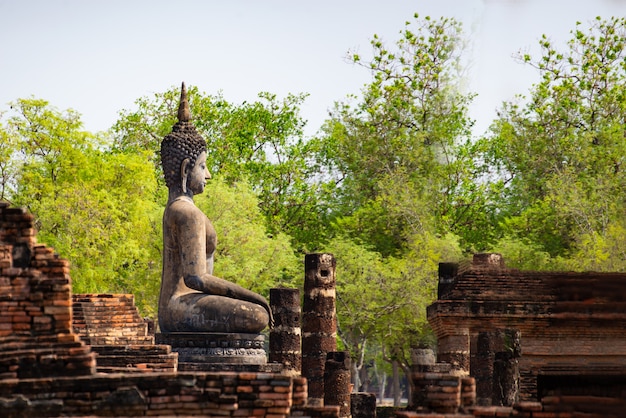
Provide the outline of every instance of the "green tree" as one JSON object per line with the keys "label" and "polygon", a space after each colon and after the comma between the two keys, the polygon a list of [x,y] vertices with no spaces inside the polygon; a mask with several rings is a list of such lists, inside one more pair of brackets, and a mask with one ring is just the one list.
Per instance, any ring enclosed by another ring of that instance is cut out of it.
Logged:
{"label": "green tree", "polygon": [[410,243],[408,252],[404,258],[386,257],[344,237],[338,237],[329,243],[337,260],[337,305],[339,338],[356,360],[353,364],[353,378],[359,376],[357,372],[364,364],[376,360],[367,357],[367,348],[374,347],[378,350],[374,353],[397,363],[407,372],[410,366],[409,353],[411,348],[423,345],[433,345],[434,338],[427,324],[426,308],[436,297],[436,276],[439,261],[443,259],[451,261],[459,260],[462,254],[455,236],[451,235],[441,238],[417,233]]}
{"label": "green tree", "polygon": [[[161,269],[161,221],[165,199],[164,185],[158,181],[154,163],[154,153],[130,142],[112,147],[104,140],[81,130],[80,116],[73,111],[60,112],[41,99],[17,100],[10,116],[2,127],[3,151],[0,167],[9,167],[12,174],[5,182],[11,191],[10,198],[17,205],[26,206],[35,215],[39,232],[38,239],[52,246],[71,262],[74,292],[133,292],[142,313],[156,315]],[[197,197],[197,203],[215,223],[220,237],[215,273],[266,295],[270,287],[291,284],[298,275],[299,264],[288,235],[279,231],[269,235],[258,197],[244,180],[226,182],[216,177],[207,188],[207,193]]]}
{"label": "green tree", "polygon": [[3,130],[12,149],[5,151],[12,161],[15,178],[8,183],[16,185],[9,197],[14,204],[27,207],[35,216],[39,240],[53,246],[58,253],[70,260],[74,292],[133,292],[137,294],[140,307],[148,313],[154,313],[159,284],[160,268],[159,222],[161,210],[155,203],[156,178],[153,168],[145,154],[120,154],[106,151],[102,140],[84,131],[78,113],[71,110],[60,112],[43,100],[33,99],[21,99],[12,105],[12,112]]}
{"label": "green tree", "polygon": [[483,173],[475,157],[477,151],[469,140],[472,122],[467,115],[467,107],[474,96],[462,94],[460,88],[460,55],[462,44],[460,24],[452,19],[420,19],[416,14],[414,23],[408,22],[394,47],[389,47],[375,35],[372,41],[373,58],[367,62],[358,54],[349,54],[351,60],[372,72],[372,81],[362,89],[362,98],[337,103],[319,138],[318,155],[331,209],[332,228],[336,238],[327,244],[338,259],[338,286],[340,337],[352,354],[357,367],[371,359],[364,358],[368,345],[377,349],[369,351],[407,369],[410,347],[433,343],[425,315],[425,308],[435,297],[437,263],[443,259],[453,261],[460,256],[458,232],[466,246],[472,246],[478,234],[464,231],[476,230],[486,216],[477,216],[482,200],[481,185],[473,181]]}
{"label": "green tree", "polygon": [[[17,168],[18,162],[16,155],[18,148],[15,142],[15,138],[4,127],[0,125],[0,200],[9,200],[14,193],[17,187],[16,181],[17,175]],[[0,118],[3,116],[0,113]]]}
{"label": "green tree", "polygon": [[267,296],[270,288],[279,286],[294,287],[300,286],[302,264],[292,248],[289,236],[283,233],[268,234],[265,227],[265,219],[260,211],[258,198],[244,181],[229,185],[219,178],[210,180],[204,193],[195,197],[196,204],[209,218],[215,226],[218,237],[218,245],[215,257],[215,275]]}
{"label": "green tree", "polygon": [[417,232],[446,232],[451,230],[460,233],[468,229],[471,220],[483,218],[473,216],[477,211],[468,210],[476,206],[482,194],[473,179],[478,174],[472,159],[473,148],[469,142],[472,123],[467,114],[467,107],[474,95],[460,93],[460,54],[462,43],[460,24],[452,19],[420,19],[416,14],[414,22],[407,22],[395,47],[388,47],[375,35],[372,41],[373,59],[366,61],[358,54],[350,54],[351,60],[372,71],[372,81],[363,88],[361,100],[354,104],[348,102],[338,103],[324,129],[326,138],[323,160],[336,182],[334,215],[338,218],[342,228],[363,242],[371,243],[384,256],[401,254],[410,236]]}
{"label": "green tree", "polygon": [[585,30],[578,21],[565,51],[559,51],[545,34],[540,41],[541,55],[537,60],[527,53],[518,58],[537,69],[541,80],[533,87],[526,103],[522,104],[523,96],[516,102],[505,103],[492,128],[486,160],[500,175],[501,187],[499,233],[506,242],[522,242],[554,258],[556,267],[566,265],[572,268],[600,267],[599,263],[587,264],[586,259],[599,260],[595,251],[606,252],[602,257],[613,259],[612,268],[625,269],[626,263],[615,263],[618,257],[625,261],[623,255],[607,253],[622,247],[619,243],[605,244],[605,240],[623,228],[624,189],[626,182],[624,163],[626,144],[624,125],[626,117],[626,19],[613,17],[607,20],[598,18]]}

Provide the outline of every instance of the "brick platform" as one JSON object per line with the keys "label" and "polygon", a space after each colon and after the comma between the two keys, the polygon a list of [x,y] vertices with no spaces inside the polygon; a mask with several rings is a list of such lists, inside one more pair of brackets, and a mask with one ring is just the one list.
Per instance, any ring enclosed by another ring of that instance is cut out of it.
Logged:
{"label": "brick platform", "polygon": [[97,354],[96,362],[97,372],[172,372],[177,370],[178,358],[169,345],[161,344],[155,346],[155,337],[148,334],[148,325],[141,317],[134,303],[134,296],[130,294],[76,294],[72,296],[73,316],[72,326],[74,330],[84,342],[91,346],[91,350]]}
{"label": "brick platform", "polygon": [[225,373],[192,373],[104,374],[71,378],[60,378],[17,380],[0,380],[0,407],[4,406],[1,416],[14,418],[53,416],[116,416],[120,417],[141,416],[209,416],[232,417],[287,417],[296,400],[300,401],[303,397],[301,391],[304,387],[301,383],[296,387],[294,378],[274,374],[252,373]]}

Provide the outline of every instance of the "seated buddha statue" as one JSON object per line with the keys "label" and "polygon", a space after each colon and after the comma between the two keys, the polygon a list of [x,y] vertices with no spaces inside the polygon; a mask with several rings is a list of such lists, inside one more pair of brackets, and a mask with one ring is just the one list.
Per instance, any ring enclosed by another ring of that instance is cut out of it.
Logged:
{"label": "seated buddha statue", "polygon": [[209,219],[194,203],[193,196],[203,192],[207,181],[211,178],[206,163],[206,142],[192,124],[186,90],[183,82],[177,121],[171,132],[164,138],[161,145],[161,157],[165,180],[169,193],[167,205],[163,217],[163,264],[158,313],[159,325],[162,332],[260,333],[272,320],[271,310],[265,298],[232,282],[213,276],[213,261],[217,243],[216,231]]}

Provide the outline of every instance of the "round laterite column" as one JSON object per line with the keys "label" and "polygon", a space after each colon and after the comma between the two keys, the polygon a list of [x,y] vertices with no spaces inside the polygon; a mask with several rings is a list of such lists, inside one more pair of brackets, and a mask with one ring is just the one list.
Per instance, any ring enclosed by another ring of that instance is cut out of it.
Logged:
{"label": "round laterite column", "polygon": [[302,329],[302,375],[308,379],[309,401],[310,406],[319,406],[323,404],[324,396],[324,367],[328,352],[336,351],[337,346],[336,341],[337,326],[335,292],[336,278],[335,274],[336,262],[332,254],[315,254],[305,255],[305,276],[303,302]]}
{"label": "round laterite column", "polygon": [[366,393],[361,392],[357,393],[352,393],[350,398],[351,400],[351,410],[352,418],[376,418],[376,395],[372,393]]}
{"label": "round laterite column", "polygon": [[349,352],[344,351],[340,352],[329,352],[325,363],[324,378],[324,405],[335,405],[340,407],[339,418],[351,417],[350,388],[351,381],[350,377],[351,361]]}
{"label": "round laterite column", "polygon": [[283,371],[288,374],[293,375],[299,375],[301,371],[302,354],[301,351],[301,319],[300,296],[299,289],[287,288],[274,288],[270,290],[270,305],[274,319],[274,327],[270,330],[269,339],[269,359],[270,363],[281,363],[284,367]]}

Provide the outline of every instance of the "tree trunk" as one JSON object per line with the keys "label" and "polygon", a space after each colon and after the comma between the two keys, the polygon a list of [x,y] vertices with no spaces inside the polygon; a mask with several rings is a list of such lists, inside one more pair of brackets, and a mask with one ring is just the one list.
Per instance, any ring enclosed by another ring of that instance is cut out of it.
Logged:
{"label": "tree trunk", "polygon": [[409,365],[403,362],[400,365],[404,374],[406,378],[407,384],[407,397],[409,405],[411,404],[412,396],[412,394],[414,390],[414,386],[413,382],[411,378],[411,369]]}
{"label": "tree trunk", "polygon": [[360,374],[358,365],[356,361],[352,362],[351,371],[351,381],[353,385],[353,392],[359,391],[358,390],[361,384]]}
{"label": "tree trunk", "polygon": [[368,368],[362,365],[359,371],[360,384],[359,387],[355,386],[355,392],[370,392],[370,386],[371,380],[369,377],[368,372]]}
{"label": "tree trunk", "polygon": [[379,396],[378,397],[381,403],[384,399],[385,395],[386,382],[387,378],[386,373],[387,372],[381,371],[380,372],[377,365],[375,361],[373,365],[374,369],[374,372],[377,379],[378,385]]}
{"label": "tree trunk", "polygon": [[392,364],[393,376],[393,401],[394,407],[399,407],[401,402],[400,379],[399,367],[398,362],[394,360]]}

